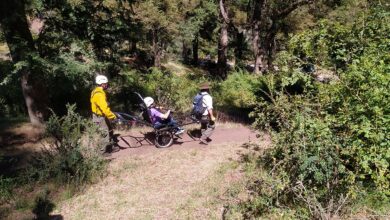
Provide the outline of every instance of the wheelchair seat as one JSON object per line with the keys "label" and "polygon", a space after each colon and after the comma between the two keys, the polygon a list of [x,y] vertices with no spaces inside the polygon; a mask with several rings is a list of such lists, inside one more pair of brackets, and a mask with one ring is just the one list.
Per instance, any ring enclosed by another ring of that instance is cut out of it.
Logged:
{"label": "wheelchair seat", "polygon": [[[159,130],[161,129],[171,127],[166,124],[159,124],[159,126],[157,127],[154,125],[153,125],[150,109],[143,109],[142,116],[143,118],[146,122],[150,123],[150,124],[154,129]],[[171,128],[174,129],[174,127]]]}

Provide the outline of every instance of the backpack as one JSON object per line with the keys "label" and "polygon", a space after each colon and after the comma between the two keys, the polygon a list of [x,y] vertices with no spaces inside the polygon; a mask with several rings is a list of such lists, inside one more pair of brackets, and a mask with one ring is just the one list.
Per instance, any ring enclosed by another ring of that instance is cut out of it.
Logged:
{"label": "backpack", "polygon": [[196,119],[200,120],[203,114],[207,108],[203,106],[203,98],[205,95],[198,93],[193,99],[193,107],[191,115],[195,117]]}

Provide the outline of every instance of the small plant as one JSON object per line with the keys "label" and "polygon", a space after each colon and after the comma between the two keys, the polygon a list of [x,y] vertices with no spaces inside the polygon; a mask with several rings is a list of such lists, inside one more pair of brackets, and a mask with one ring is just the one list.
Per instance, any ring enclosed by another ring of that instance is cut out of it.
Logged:
{"label": "small plant", "polygon": [[2,204],[5,202],[9,201],[12,197],[12,191],[14,183],[14,181],[12,178],[8,178],[1,175],[0,176],[0,204]]}
{"label": "small plant", "polygon": [[15,209],[17,210],[21,210],[21,211],[30,209],[32,206],[32,204],[30,200],[24,197],[19,197],[21,198],[16,198],[14,204]]}
{"label": "small plant", "polygon": [[84,183],[92,181],[94,177],[101,176],[104,172],[106,162],[99,152],[100,146],[104,143],[101,139],[96,126],[89,120],[83,118],[75,112],[75,106],[68,105],[68,114],[60,118],[54,114],[47,123],[46,132],[49,139],[48,147],[41,153],[35,157],[35,159],[27,172],[30,177],[41,181],[52,180],[60,184],[66,183],[80,186]]}

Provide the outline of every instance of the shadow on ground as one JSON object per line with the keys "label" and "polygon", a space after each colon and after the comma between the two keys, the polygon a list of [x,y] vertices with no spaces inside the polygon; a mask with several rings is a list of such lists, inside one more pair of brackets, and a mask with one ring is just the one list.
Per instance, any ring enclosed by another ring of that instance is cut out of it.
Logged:
{"label": "shadow on ground", "polygon": [[32,126],[31,124],[23,121],[5,120],[0,120],[0,175],[9,176],[14,176],[16,170],[26,165],[28,161],[42,146],[41,140],[43,139],[44,135],[44,129],[42,128]]}

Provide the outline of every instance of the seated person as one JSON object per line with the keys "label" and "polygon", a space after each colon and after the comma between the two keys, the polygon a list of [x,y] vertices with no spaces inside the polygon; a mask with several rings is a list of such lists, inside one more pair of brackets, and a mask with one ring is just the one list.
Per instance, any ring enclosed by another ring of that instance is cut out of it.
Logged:
{"label": "seated person", "polygon": [[178,135],[183,133],[185,129],[180,128],[177,123],[170,115],[170,110],[169,110],[165,113],[160,112],[156,107],[154,103],[154,99],[150,97],[146,97],[145,99],[144,97],[144,102],[149,111],[150,118],[154,128],[158,129],[164,126],[171,126],[175,128],[176,130],[175,135]]}

